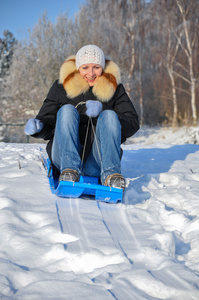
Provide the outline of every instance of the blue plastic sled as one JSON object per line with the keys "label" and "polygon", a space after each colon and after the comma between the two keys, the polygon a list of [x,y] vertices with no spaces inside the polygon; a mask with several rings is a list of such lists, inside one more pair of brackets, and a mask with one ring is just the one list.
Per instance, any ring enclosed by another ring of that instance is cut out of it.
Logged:
{"label": "blue plastic sled", "polygon": [[47,171],[48,176],[51,190],[52,193],[60,197],[67,198],[78,198],[84,195],[94,196],[96,200],[105,202],[112,203],[122,202],[123,190],[118,188],[113,188],[105,186],[98,184],[98,178],[85,176],[80,176],[80,182],[75,182],[63,181],[59,182],[59,175],[53,167],[49,159],[43,159],[44,165]]}

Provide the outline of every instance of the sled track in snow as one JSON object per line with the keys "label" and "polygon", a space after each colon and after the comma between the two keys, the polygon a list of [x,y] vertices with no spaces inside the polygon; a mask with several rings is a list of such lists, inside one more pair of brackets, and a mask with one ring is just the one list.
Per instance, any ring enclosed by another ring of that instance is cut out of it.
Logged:
{"label": "sled track in snow", "polygon": [[[73,244],[64,245],[65,249],[77,253],[89,252],[95,250],[95,249],[104,252],[103,245],[101,238],[104,237],[109,240],[105,244],[112,244],[112,253],[118,252],[127,259],[130,265],[133,265],[132,253],[134,249],[139,252],[139,245],[135,237],[132,226],[130,223],[128,213],[124,206],[120,204],[107,204],[94,201],[78,199],[56,199],[56,205],[58,218],[60,225],[61,231],[66,234],[76,237],[78,240],[72,243]],[[95,228],[89,228],[86,217],[87,213],[93,215],[94,221],[96,224]]]}
{"label": "sled track in snow", "polygon": [[[136,288],[132,289],[132,282],[125,278],[119,279],[120,283],[120,287],[118,289],[117,277],[124,269],[128,271],[134,269],[133,254],[140,251],[138,242],[135,237],[126,206],[119,204],[108,204],[95,201],[78,199],[56,199],[57,213],[60,225],[61,231],[66,234],[70,235],[77,239],[63,246],[67,253],[70,253],[81,257],[81,262],[85,260],[89,266],[83,273],[87,273],[89,278],[97,285],[103,285],[103,281],[108,282],[107,289],[112,299],[135,299],[139,300],[143,299],[147,299],[146,294],[136,290]],[[75,272],[82,272],[81,265],[75,269]],[[99,273],[98,269],[104,270]],[[98,284],[98,275],[100,278]],[[87,221],[90,220],[91,224]]]}
{"label": "sled track in snow", "polygon": [[103,219],[103,223],[105,226],[110,235],[110,237],[113,241],[115,245],[115,247],[119,249],[128,260],[131,265],[133,264],[133,260],[130,258],[131,254],[124,244],[125,243],[122,243],[127,241],[132,243],[132,244],[134,248],[136,244],[138,245],[131,225],[128,220],[128,216],[125,210],[117,207],[117,206],[104,205],[97,201],[97,205],[102,215]]}

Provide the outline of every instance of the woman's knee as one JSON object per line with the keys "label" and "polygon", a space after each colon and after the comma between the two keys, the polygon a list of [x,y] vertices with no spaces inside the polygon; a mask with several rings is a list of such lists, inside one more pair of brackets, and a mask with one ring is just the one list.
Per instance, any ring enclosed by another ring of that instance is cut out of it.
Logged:
{"label": "woman's knee", "polygon": [[77,111],[75,107],[73,105],[69,104],[66,104],[64,105],[59,109],[58,114],[59,115],[63,114],[64,112],[64,114],[69,113],[69,114],[72,113],[76,113]]}
{"label": "woman's knee", "polygon": [[65,104],[67,105],[63,105],[59,110],[57,114],[57,119],[65,122],[70,122],[74,119],[79,119],[79,115],[76,108],[73,105],[69,104]]}
{"label": "woman's knee", "polygon": [[118,116],[115,112],[116,111],[110,110],[104,110],[100,115],[98,118],[98,122],[101,123],[102,123],[102,125],[110,126],[112,128],[118,126],[116,127],[120,126],[119,127],[121,126],[120,123]]}

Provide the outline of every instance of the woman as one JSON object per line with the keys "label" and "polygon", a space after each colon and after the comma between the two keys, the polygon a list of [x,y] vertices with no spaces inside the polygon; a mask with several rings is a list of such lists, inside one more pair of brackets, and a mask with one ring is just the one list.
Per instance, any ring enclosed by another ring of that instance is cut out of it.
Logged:
{"label": "woman", "polygon": [[138,117],[133,105],[120,82],[120,71],[118,66],[111,60],[106,59],[102,50],[98,47],[94,45],[86,45],[79,50],[76,55],[68,58],[61,67],[59,79],[54,82],[38,114],[35,119],[31,119],[26,123],[25,134],[51,141],[47,144],[47,152],[53,164],[58,170],[60,174],[59,180],[71,181],[78,182],[80,175],[94,176],[98,177],[103,185],[125,189],[125,180],[121,174],[121,145],[126,139],[134,134],[139,128]]}

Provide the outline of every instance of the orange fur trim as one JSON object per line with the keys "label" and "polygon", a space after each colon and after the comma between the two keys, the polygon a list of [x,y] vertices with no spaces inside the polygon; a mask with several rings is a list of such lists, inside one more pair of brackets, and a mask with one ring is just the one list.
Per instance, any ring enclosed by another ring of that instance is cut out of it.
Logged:
{"label": "orange fur trim", "polygon": [[[65,90],[66,90],[68,98],[72,98],[76,97],[82,93],[86,93],[89,89],[89,85],[87,81],[82,77],[76,67],[75,60],[75,56],[70,56],[63,64],[60,69],[60,77],[59,82],[63,84]],[[95,84],[93,88],[93,92],[100,101],[105,102],[110,100],[114,94],[120,81],[120,71],[118,66],[114,62],[110,60],[106,60],[105,68],[102,74],[98,79]]]}

